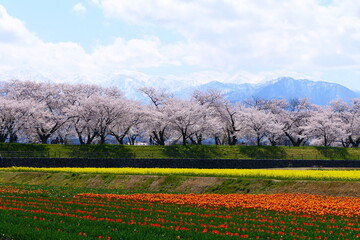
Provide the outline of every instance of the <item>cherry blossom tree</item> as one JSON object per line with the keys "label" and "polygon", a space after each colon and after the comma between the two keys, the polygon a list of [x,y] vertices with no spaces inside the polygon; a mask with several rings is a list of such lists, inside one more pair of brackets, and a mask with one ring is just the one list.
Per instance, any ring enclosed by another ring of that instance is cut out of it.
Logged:
{"label": "cherry blossom tree", "polygon": [[[136,124],[131,127],[127,134],[128,143],[131,145],[135,145],[138,138],[144,139],[146,131],[145,126],[146,126],[143,121],[140,121],[140,122]],[[140,143],[144,145],[146,144],[148,144],[144,142]]]}
{"label": "cherry blossom tree", "polygon": [[325,107],[315,106],[305,99],[279,100],[275,99],[269,100],[255,98],[248,100],[243,104],[230,104],[218,90],[194,91],[189,99],[179,99],[175,98],[165,90],[146,87],[139,89],[148,100],[149,104],[143,105],[138,102],[127,100],[121,92],[115,87],[106,88],[94,85],[82,84],[56,84],[14,80],[0,84],[0,142],[8,141],[15,142],[20,137],[30,142],[36,142],[47,143],[56,137],[61,142],[65,142],[67,138],[76,136],[82,144],[90,144],[96,142],[105,143],[110,135],[122,145],[126,138],[130,144],[135,144],[136,138],[150,136],[150,143],[162,145],[170,141],[176,142],[180,139],[182,144],[201,144],[206,139],[214,138],[216,144],[235,145],[239,139],[248,139],[259,145],[269,141],[271,145],[283,144],[285,139],[294,146],[300,146],[309,141],[314,145],[333,146],[338,140],[346,147],[360,147],[360,99],[353,99],[351,104],[338,100]]}
{"label": "cherry blossom tree", "polygon": [[0,97],[0,142],[4,142],[7,140],[10,142],[16,142],[19,136],[19,132],[22,132],[25,128],[29,127],[28,123],[33,113],[34,107],[33,108],[34,103],[29,100],[19,100],[8,99],[4,97]]}
{"label": "cherry blossom tree", "polygon": [[281,118],[283,125],[283,131],[285,135],[290,141],[293,146],[300,146],[304,144],[306,140],[306,136],[304,130],[304,126],[308,125],[308,121],[310,116],[310,111],[312,107],[311,103],[306,99],[290,99],[286,107],[284,110],[278,113],[281,114]]}
{"label": "cherry blossom tree", "polygon": [[97,122],[96,118],[97,118],[96,110],[93,105],[98,98],[92,96],[88,98],[79,99],[77,104],[70,107],[68,111],[68,115],[70,116],[71,122],[69,123],[73,128],[76,134],[80,144],[91,144],[98,135]]}
{"label": "cherry blossom tree", "polygon": [[341,118],[337,115],[328,107],[318,107],[312,111],[307,125],[303,127],[305,133],[311,140],[311,145],[316,145],[331,146],[334,142],[343,138],[346,134]]}
{"label": "cherry blossom tree", "polygon": [[76,132],[79,140],[81,144],[91,144],[95,138],[99,138],[101,144],[105,143],[108,135],[111,134],[111,127],[115,122],[121,118],[126,114],[124,110],[127,105],[126,100],[118,95],[111,95],[114,93],[110,93],[110,95],[103,95],[95,94],[88,97],[79,99],[79,104],[72,106],[70,112],[69,110],[71,116],[73,125]]}
{"label": "cherry blossom tree", "polygon": [[244,106],[248,108],[253,108],[259,110],[269,110],[269,108],[273,100],[264,99],[259,97],[253,97],[250,99],[248,99],[243,102]]}
{"label": "cherry blossom tree", "polygon": [[358,98],[352,100],[352,105],[350,113],[351,113],[351,117],[349,123],[349,134],[348,139],[352,147],[359,147],[360,145],[360,98]]}
{"label": "cherry blossom tree", "polygon": [[65,102],[61,90],[61,85],[46,83],[39,83],[28,81],[24,82],[16,80],[13,80],[5,83],[2,90],[5,96],[8,98],[20,101],[23,100],[31,100],[40,106],[36,113],[37,116],[33,118],[33,128],[38,137],[39,141],[46,144],[48,140],[68,119],[65,113],[69,103]]}
{"label": "cherry blossom tree", "polygon": [[359,147],[360,143],[360,99],[353,99],[351,105],[348,104],[341,100],[338,100],[331,102],[331,107],[332,111],[337,117],[341,119],[342,127],[346,133],[346,136],[341,140],[344,147]]}
{"label": "cherry blossom tree", "polygon": [[[92,130],[96,129],[95,124],[92,118],[94,113],[88,109],[86,110],[85,104],[87,107],[92,97],[100,97],[107,93],[107,89],[96,85],[84,84],[66,85],[65,83],[62,88],[62,92],[64,93],[64,101],[68,102],[69,106],[66,110],[65,114],[68,118],[68,120],[65,124],[59,131],[63,134],[58,134],[59,138],[64,140],[64,136],[76,136],[80,144],[91,144],[98,136],[98,132]],[[114,90],[108,90],[108,92],[112,92]],[[121,93],[119,93],[121,97]]]}
{"label": "cherry blossom tree", "polygon": [[223,132],[226,139],[226,143],[229,145],[234,145],[236,144],[238,140],[238,136],[241,129],[242,116],[241,113],[243,106],[239,103],[235,105],[231,105],[228,101],[225,101],[225,102],[217,107],[218,115],[220,119],[222,131]]}
{"label": "cherry blossom tree", "polygon": [[350,145],[349,139],[350,131],[350,125],[351,115],[350,106],[345,102],[339,99],[337,100],[335,100],[330,103],[330,107],[333,114],[334,115],[339,118],[341,119],[342,127],[346,133],[346,135],[345,137],[341,139],[342,146],[345,147],[349,147]]}
{"label": "cherry blossom tree", "polygon": [[271,145],[274,146],[279,145],[284,141],[282,140],[286,137],[284,133],[285,126],[285,122],[282,118],[286,115],[282,113],[285,111],[283,110],[287,108],[288,104],[287,100],[281,99],[273,99],[267,101],[265,106],[261,104],[261,109],[267,113],[269,118],[268,125],[267,138]]}
{"label": "cherry blossom tree", "polygon": [[240,103],[233,105],[229,101],[225,99],[223,94],[216,90],[210,89],[204,92],[196,91],[192,94],[192,98],[196,101],[201,105],[206,107],[208,113],[209,131],[209,135],[213,135],[216,145],[223,144],[234,145],[238,142],[238,137],[241,125],[241,116],[242,106]]}
{"label": "cherry blossom tree", "polygon": [[158,89],[147,87],[145,87],[138,90],[145,95],[151,103],[143,108],[144,112],[144,119],[147,124],[147,129],[150,136],[150,143],[158,145],[165,145],[165,143],[171,136],[171,130],[169,126],[169,118],[167,110],[166,102],[173,97],[165,91],[167,90],[162,89]]}
{"label": "cherry blossom tree", "polygon": [[[127,101],[123,103],[121,114],[110,126],[109,130],[111,135],[116,139],[119,144],[124,144],[125,137],[128,137],[130,144],[133,145],[137,137],[141,136],[142,132],[141,131],[140,125],[143,123],[144,115],[143,111],[139,103],[132,101],[127,100]],[[133,130],[138,130],[138,132]]]}
{"label": "cherry blossom tree", "polygon": [[197,132],[193,135],[189,136],[191,143],[196,144],[202,144],[202,141],[206,138],[214,137],[216,144],[220,144],[220,138],[219,136],[223,135],[221,125],[221,121],[219,113],[217,110],[225,103],[224,96],[221,92],[213,89],[209,89],[205,91],[196,90],[192,93],[190,101],[194,104],[198,104],[203,114],[203,118],[202,121],[199,121],[199,128]]}
{"label": "cherry blossom tree", "polygon": [[[207,124],[207,119],[206,108],[196,102],[192,101],[173,98],[166,103],[166,108],[169,118],[169,124],[175,131],[179,133],[183,145],[187,144],[189,139],[193,143],[201,144],[202,139],[199,136],[202,136],[202,132],[204,128]],[[198,136],[198,141],[198,142],[193,141],[194,136]]]}
{"label": "cherry blossom tree", "polygon": [[263,110],[258,109],[254,107],[250,107],[252,108],[244,108],[241,114],[242,114],[242,123],[243,127],[242,132],[246,135],[255,136],[256,142],[258,146],[262,145],[262,142],[266,137],[268,133],[270,127],[269,123],[271,122],[271,117],[270,113],[267,113]]}

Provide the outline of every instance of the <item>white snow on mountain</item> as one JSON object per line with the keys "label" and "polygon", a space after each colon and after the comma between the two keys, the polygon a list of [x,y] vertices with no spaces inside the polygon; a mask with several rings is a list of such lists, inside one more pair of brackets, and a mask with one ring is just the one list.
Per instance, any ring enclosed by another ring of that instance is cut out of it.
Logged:
{"label": "white snow on mountain", "polygon": [[360,97],[360,94],[341,85],[317,80],[305,75],[292,72],[279,71],[275,72],[264,72],[257,75],[242,71],[231,74],[212,71],[205,71],[180,75],[155,76],[136,71],[122,70],[108,74],[85,76],[87,75],[67,75],[69,74],[56,75],[46,72],[37,71],[36,69],[24,68],[4,71],[0,71],[0,81],[4,81],[12,79],[27,80],[41,82],[68,83],[82,83],[97,84],[105,87],[114,86],[118,87],[128,98],[141,100],[142,96],[138,90],[140,87],[145,87],[163,88],[179,97],[188,97],[193,90],[197,89],[201,90],[212,89],[216,89],[223,92],[231,102],[241,101],[251,97],[272,98],[300,98],[305,97],[317,104],[326,104],[330,101],[339,98],[349,102],[351,98]]}

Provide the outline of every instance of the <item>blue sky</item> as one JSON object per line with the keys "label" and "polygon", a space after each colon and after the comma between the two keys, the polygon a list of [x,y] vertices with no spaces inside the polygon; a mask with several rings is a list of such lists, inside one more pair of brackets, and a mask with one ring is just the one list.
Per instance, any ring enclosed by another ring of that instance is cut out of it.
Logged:
{"label": "blue sky", "polygon": [[[102,10],[96,5],[89,1],[79,2],[70,0],[56,1],[35,0],[29,1],[6,0],[0,2],[7,10],[8,14],[21,20],[31,32],[35,33],[39,38],[45,42],[75,42],[84,47],[86,51],[90,53],[93,47],[100,44],[109,44],[113,37],[121,36],[126,39],[130,39],[143,36],[139,28],[130,26],[124,22],[104,17]],[[79,4],[84,7],[84,11],[73,9],[75,5]]]}
{"label": "blue sky", "polygon": [[20,72],[44,76],[55,81],[76,81],[100,83],[117,74],[129,74],[149,78],[159,76],[170,80],[174,78],[189,84],[204,83],[211,80],[239,83],[249,82],[256,83],[282,76],[288,76],[335,82],[360,91],[360,2],[356,0],[269,0],[265,1],[243,0],[91,0],[74,1],[68,0],[57,1],[35,0],[30,1],[16,0],[0,0],[0,77],[5,78],[21,78]]}

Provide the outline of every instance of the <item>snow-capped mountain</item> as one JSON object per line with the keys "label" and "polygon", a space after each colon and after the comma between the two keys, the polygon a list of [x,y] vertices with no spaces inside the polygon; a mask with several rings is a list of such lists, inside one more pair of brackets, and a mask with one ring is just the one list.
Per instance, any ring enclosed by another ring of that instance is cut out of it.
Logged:
{"label": "snow-capped mountain", "polygon": [[206,91],[207,90],[211,89],[218,90],[222,93],[230,100],[230,99],[234,99],[234,101],[236,101],[235,99],[246,99],[248,95],[248,93],[253,93],[256,87],[256,84],[252,84],[246,83],[242,84],[230,83],[225,83],[217,81],[213,81],[208,83],[197,86],[189,87],[186,88],[176,92],[173,94],[177,97],[184,98],[188,98],[194,90]]}
{"label": "snow-capped mountain", "polygon": [[185,89],[176,93],[177,96],[189,96],[189,93],[196,89],[200,90],[215,89],[222,92],[230,102],[237,102],[246,100],[254,97],[266,99],[283,99],[304,98],[308,98],[312,103],[320,105],[325,105],[333,100],[340,99],[349,103],[352,99],[360,97],[360,93],[351,90],[339,84],[320,81],[313,81],[305,79],[295,79],[288,77],[284,77],[276,79],[260,84],[230,84],[218,82],[213,82],[201,85],[197,87],[193,87]]}
{"label": "snow-capped mountain", "polygon": [[5,81],[15,79],[27,81],[44,82],[51,82],[54,80],[54,76],[51,74],[43,72],[36,71],[35,69],[27,68],[23,68],[21,69],[16,69],[5,71],[1,71],[0,74],[0,79],[1,81]]}
{"label": "snow-capped mountain", "polygon": [[87,84],[96,84],[105,87],[116,86],[129,98],[133,98],[137,99],[141,98],[139,88],[147,86],[151,86],[155,88],[164,88],[171,92],[178,91],[189,86],[186,82],[179,78],[173,77],[166,77],[166,78],[148,75],[140,72],[123,70],[108,74],[91,75],[73,74],[63,74],[61,76],[45,72],[38,71],[35,69],[28,68],[24,69],[14,69],[10,71],[0,71],[0,81],[5,81],[13,79],[16,79],[24,81],[47,82],[54,83],[67,83],[74,84],[78,83]]}
{"label": "snow-capped mountain", "polygon": [[[221,91],[230,102],[239,102],[254,97],[269,99],[275,98],[279,99],[308,98],[312,103],[320,105],[326,105],[331,101],[337,99],[341,99],[349,103],[352,99],[360,97],[360,92],[353,91],[339,84],[332,83],[321,81],[314,81],[306,79],[296,79],[289,77],[283,77],[262,81],[253,76],[249,76],[241,72],[235,75],[223,74],[215,72],[207,71],[180,76],[154,76],[135,71],[120,70],[120,71],[113,73],[97,75],[84,75],[80,74],[74,75],[64,74],[60,76],[45,72],[38,71],[35,69],[12,69],[14,70],[0,72],[0,81],[4,81],[12,79],[27,80],[40,82],[97,84],[106,87],[114,86],[119,88],[128,98],[143,101],[145,100],[144,96],[138,91],[139,88],[144,87],[164,88],[178,97],[187,98],[195,90],[215,89]],[[257,83],[244,83],[246,82],[259,82]]]}
{"label": "snow-capped mountain", "polygon": [[275,82],[263,87],[257,91],[256,90],[256,95],[265,98],[282,98],[286,99],[295,98],[308,98],[312,103],[320,105],[325,105],[333,100],[340,99],[347,102],[351,102],[351,99],[360,97],[360,93],[351,90],[339,84],[334,83],[330,83],[322,81],[311,81],[306,79],[296,80],[292,78],[280,78]]}

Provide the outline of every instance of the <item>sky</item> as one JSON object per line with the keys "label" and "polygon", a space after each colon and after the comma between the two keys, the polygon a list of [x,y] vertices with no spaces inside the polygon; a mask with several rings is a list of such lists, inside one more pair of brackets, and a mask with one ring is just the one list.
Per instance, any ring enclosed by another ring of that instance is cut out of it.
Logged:
{"label": "sky", "polygon": [[45,76],[56,82],[64,81],[102,83],[112,76],[120,73],[138,76],[159,76],[163,78],[176,78],[189,84],[202,83],[214,80],[236,83],[257,83],[279,77],[286,76],[339,83],[354,90],[360,90],[360,2],[356,0],[150,0],[63,0],[59,1],[37,0],[28,1],[20,0],[0,0],[0,77],[5,78],[16,78],[30,72],[33,76]]}

